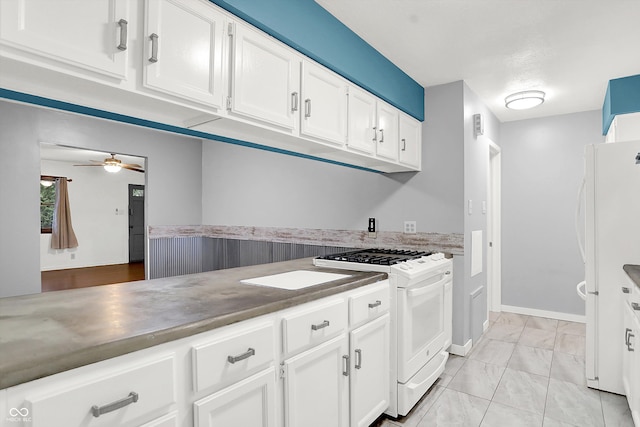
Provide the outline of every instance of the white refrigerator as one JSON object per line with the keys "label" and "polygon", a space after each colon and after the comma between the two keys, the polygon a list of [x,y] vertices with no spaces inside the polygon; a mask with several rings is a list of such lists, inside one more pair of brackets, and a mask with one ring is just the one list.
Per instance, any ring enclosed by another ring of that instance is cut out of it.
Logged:
{"label": "white refrigerator", "polygon": [[640,141],[588,145],[585,149],[585,226],[586,334],[586,357],[585,362],[587,383],[589,387],[624,395],[622,380],[622,351],[624,343],[624,333],[622,309],[623,297],[621,288],[626,282],[623,264],[640,264],[640,164],[636,164],[636,157],[640,151]]}

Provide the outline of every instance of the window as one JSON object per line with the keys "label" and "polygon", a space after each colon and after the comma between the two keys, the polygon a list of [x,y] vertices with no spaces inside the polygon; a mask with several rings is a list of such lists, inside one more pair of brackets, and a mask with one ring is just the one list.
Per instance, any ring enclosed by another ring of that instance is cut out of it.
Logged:
{"label": "window", "polygon": [[[52,231],[52,224],[54,211],[56,192],[56,184],[52,181],[46,180],[42,180],[40,184],[40,207],[41,229],[41,234],[50,234]],[[42,182],[51,183],[50,185],[43,185]]]}

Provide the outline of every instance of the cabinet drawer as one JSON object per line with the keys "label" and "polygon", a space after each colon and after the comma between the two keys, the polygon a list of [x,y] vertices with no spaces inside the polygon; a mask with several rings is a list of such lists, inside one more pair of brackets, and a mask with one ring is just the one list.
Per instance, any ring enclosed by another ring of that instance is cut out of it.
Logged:
{"label": "cabinet drawer", "polygon": [[192,347],[194,373],[194,390],[200,391],[213,386],[222,386],[242,379],[273,361],[274,357],[274,327],[273,322],[262,322],[257,324],[248,325],[239,329],[233,328],[213,337],[207,341]]}
{"label": "cabinet drawer", "polygon": [[172,355],[161,359],[148,362],[132,367],[122,369],[99,377],[93,376],[79,385],[65,387],[66,381],[57,382],[55,386],[46,391],[39,387],[32,393],[25,391],[25,407],[29,409],[29,416],[32,420],[32,427],[53,427],[139,425],[155,418],[162,413],[161,410],[175,402],[174,379],[174,357]]}
{"label": "cabinet drawer", "polygon": [[178,427],[178,416],[176,411],[156,419],[152,421],[139,427]]}
{"label": "cabinet drawer", "polygon": [[390,306],[390,290],[388,280],[381,281],[381,283],[374,285],[363,291],[355,294],[349,298],[349,316],[350,326],[353,327],[367,321],[375,318],[388,311]]}
{"label": "cabinet drawer", "polygon": [[302,309],[283,316],[282,324],[283,326],[283,352],[287,355],[320,343],[344,331],[347,327],[348,314],[346,301],[342,298],[335,298],[328,301],[317,303],[311,303],[306,307]]}

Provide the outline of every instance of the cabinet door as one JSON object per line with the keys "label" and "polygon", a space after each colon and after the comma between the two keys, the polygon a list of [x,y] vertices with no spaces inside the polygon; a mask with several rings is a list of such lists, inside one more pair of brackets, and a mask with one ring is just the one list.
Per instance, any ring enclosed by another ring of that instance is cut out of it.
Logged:
{"label": "cabinet door", "polygon": [[398,161],[398,119],[399,115],[397,110],[393,107],[383,102],[377,101],[377,138],[376,153],[378,157],[393,161]]}
{"label": "cabinet door", "polygon": [[628,344],[627,348],[630,358],[629,363],[628,376],[630,383],[630,392],[631,396],[627,395],[627,399],[630,407],[635,425],[640,425],[640,338],[640,321],[638,317],[638,311],[633,311],[627,304],[627,311],[631,311],[631,327],[632,331],[628,337]]}
{"label": "cabinet door", "polygon": [[0,44],[17,48],[25,52],[112,77],[122,79],[126,78],[127,58],[127,50],[130,45],[128,35],[131,31],[129,19],[129,0],[72,0],[58,1],[2,0],[0,4]]}
{"label": "cabinet door", "polygon": [[633,384],[631,372],[632,368],[632,362],[634,357],[633,344],[635,340],[635,332],[633,328],[634,324],[633,318],[634,314],[629,304],[626,300],[623,303],[623,325],[625,329],[624,334],[624,341],[622,353],[622,378],[623,388],[628,400],[630,407],[633,399]]}
{"label": "cabinet door", "polygon": [[146,0],[146,6],[144,44],[144,86],[159,91],[193,101],[221,108],[223,99],[222,56],[222,40],[224,36],[224,16],[199,0]]}
{"label": "cabinet door", "polygon": [[421,138],[421,122],[418,121],[400,112],[399,119],[399,162],[410,167],[420,170],[421,166],[421,147],[422,143]]}
{"label": "cabinet door", "polygon": [[298,112],[300,105],[300,60],[293,52],[267,36],[259,33],[241,24],[235,23],[233,33],[233,57],[231,111],[236,114],[290,130],[297,130]]}
{"label": "cabinet door", "polygon": [[347,146],[351,149],[368,154],[374,154],[376,147],[375,141],[377,140],[376,119],[376,98],[368,92],[350,85],[348,100],[348,133]]}
{"label": "cabinet door", "polygon": [[388,313],[383,316],[356,329],[350,333],[350,343],[352,366],[350,381],[351,427],[367,427],[388,408],[390,395],[389,376],[389,349],[390,317]]}
{"label": "cabinet door", "polygon": [[272,367],[194,403],[194,427],[240,426],[247,427],[275,427],[275,369]]}
{"label": "cabinet door", "polygon": [[349,422],[348,379],[349,371],[348,340],[345,333],[331,340],[289,359],[284,362],[285,377],[284,381],[285,393],[285,427],[347,427]]}
{"label": "cabinet door", "polygon": [[347,122],[347,84],[342,78],[328,70],[305,59],[302,65],[302,92],[301,134],[337,144],[342,145],[346,142]]}

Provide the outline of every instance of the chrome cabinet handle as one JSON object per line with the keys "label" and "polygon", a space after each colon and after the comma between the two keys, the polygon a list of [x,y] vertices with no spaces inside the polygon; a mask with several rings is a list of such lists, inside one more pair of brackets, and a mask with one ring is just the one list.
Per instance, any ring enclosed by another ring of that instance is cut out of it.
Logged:
{"label": "chrome cabinet handle", "polygon": [[343,360],[343,367],[344,365],[343,371],[343,375],[345,376],[349,376],[350,370],[349,359],[349,355],[344,355],[342,356]]}
{"label": "chrome cabinet handle", "polygon": [[369,303],[368,306],[370,308],[374,308],[379,306],[383,303],[379,300],[375,300],[377,301],[374,303]]}
{"label": "chrome cabinet handle", "polygon": [[108,413],[116,410],[138,401],[139,395],[135,392],[130,392],[128,396],[124,398],[108,404],[101,406],[93,405],[91,408],[91,412],[94,417],[99,417],[100,415]]}
{"label": "chrome cabinet handle", "polygon": [[355,369],[361,369],[362,365],[362,353],[361,349],[356,349],[355,352],[356,356]]}
{"label": "chrome cabinet handle", "polygon": [[630,333],[628,334],[628,338],[627,347],[628,351],[632,352],[635,351],[634,348],[631,347],[632,343],[631,342],[631,338],[635,337],[635,335]]}
{"label": "chrome cabinet handle", "polygon": [[237,362],[248,358],[255,355],[255,350],[252,348],[248,348],[248,350],[244,353],[240,355],[236,356],[228,356],[227,359],[229,363],[233,364]]}
{"label": "chrome cabinet handle", "polygon": [[298,92],[292,92],[291,96],[292,98],[291,100],[292,104],[291,111],[293,112],[298,111]]}
{"label": "chrome cabinet handle", "polygon": [[625,345],[629,346],[629,334],[632,330],[633,329],[627,328],[626,327],[625,334]]}
{"label": "chrome cabinet handle", "polygon": [[128,30],[128,21],[124,19],[119,19],[118,23],[120,27],[120,42],[116,49],[123,51],[127,50]]}
{"label": "chrome cabinet handle", "polygon": [[311,117],[311,101],[308,97],[305,101],[305,118],[307,118]]}
{"label": "chrome cabinet handle", "polygon": [[382,143],[384,142],[384,129],[379,129],[379,130],[381,134],[381,136],[379,142]]}
{"label": "chrome cabinet handle", "polygon": [[154,63],[158,62],[158,40],[159,36],[154,33],[150,35],[150,39],[152,44],[152,51],[151,56],[148,61]]}
{"label": "chrome cabinet handle", "polygon": [[327,320],[326,320],[319,324],[317,324],[311,325],[311,329],[314,330],[318,330],[329,326],[330,324],[331,323]]}
{"label": "chrome cabinet handle", "polygon": [[632,302],[631,305],[633,309],[633,310],[637,311],[640,310],[640,305],[638,303],[634,302]]}
{"label": "chrome cabinet handle", "polygon": [[401,140],[403,144],[401,151],[406,151],[406,139],[402,138]]}
{"label": "chrome cabinet handle", "polygon": [[630,293],[630,289],[627,287],[622,287],[622,292],[626,294],[629,294]]}
{"label": "chrome cabinet handle", "polygon": [[374,126],[372,129],[373,129],[373,135],[374,135],[372,139],[372,141],[377,142],[377,127]]}

